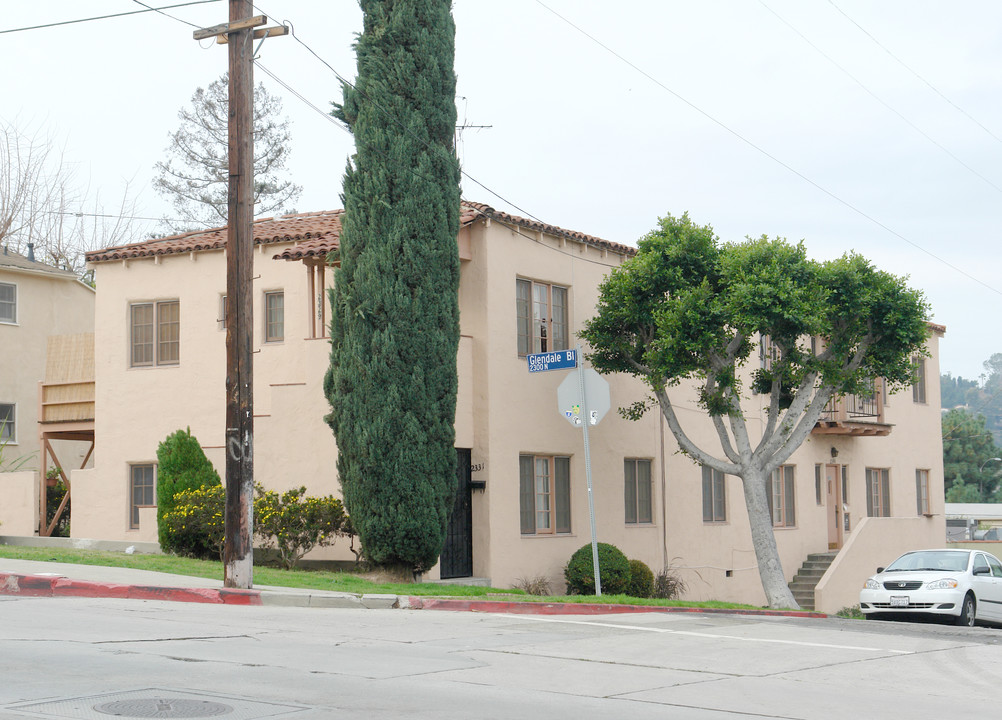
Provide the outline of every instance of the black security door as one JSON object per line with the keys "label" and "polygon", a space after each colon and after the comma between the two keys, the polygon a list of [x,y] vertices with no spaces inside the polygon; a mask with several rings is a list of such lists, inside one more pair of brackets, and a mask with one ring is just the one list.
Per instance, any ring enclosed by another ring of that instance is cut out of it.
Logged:
{"label": "black security door", "polygon": [[473,576],[472,550],[472,530],[471,475],[471,449],[457,449],[457,489],[454,506],[448,523],[446,541],[440,558],[442,579]]}

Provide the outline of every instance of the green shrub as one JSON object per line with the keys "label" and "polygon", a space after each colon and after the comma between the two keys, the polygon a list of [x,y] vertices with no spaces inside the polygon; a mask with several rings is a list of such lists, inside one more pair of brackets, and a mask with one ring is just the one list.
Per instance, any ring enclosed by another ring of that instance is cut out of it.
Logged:
{"label": "green shrub", "polygon": [[264,488],[258,485],[254,505],[254,532],[261,540],[262,547],[276,549],[284,566],[288,568],[294,567],[300,558],[315,547],[332,545],[337,537],[351,535],[352,531],[341,501],[329,495],[325,497],[307,497],[305,486],[281,494]]}
{"label": "green shrub", "polygon": [[630,576],[630,581],[626,590],[626,594],[632,597],[643,598],[649,598],[653,595],[654,575],[651,569],[643,561],[632,559],[629,560]]}
{"label": "green shrub", "polygon": [[162,516],[160,523],[161,530],[166,528],[170,537],[198,537],[207,549],[222,559],[225,534],[224,522],[225,508],[225,490],[222,485],[209,485],[194,489],[183,490],[174,496],[174,507]]}
{"label": "green shrub", "polygon": [[164,523],[164,516],[175,509],[175,496],[182,491],[221,485],[220,477],[204,453],[196,438],[190,434],[190,428],[172,433],[158,446],[157,453],[158,464],[156,489],[157,501],[158,535],[161,548],[164,552],[172,552],[179,555],[205,557],[216,550],[201,526],[194,527],[183,523],[184,529],[178,529],[177,525]]}
{"label": "green shrub", "polygon": [[[598,543],[599,568],[603,593],[612,594],[623,594],[629,585],[631,575],[629,562],[625,555],[615,546],[605,543]],[[595,595],[595,586],[592,547],[590,542],[574,553],[565,568],[565,576],[568,594]]]}

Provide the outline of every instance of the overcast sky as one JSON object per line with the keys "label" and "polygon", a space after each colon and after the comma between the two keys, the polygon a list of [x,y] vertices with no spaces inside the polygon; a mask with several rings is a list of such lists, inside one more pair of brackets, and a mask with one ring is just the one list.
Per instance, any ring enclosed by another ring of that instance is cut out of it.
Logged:
{"label": "overcast sky", "polygon": [[[1002,6],[997,0],[938,2],[921,0],[510,0],[455,0],[459,121],[490,128],[463,130],[459,149],[464,169],[463,196],[507,211],[632,246],[668,212],[711,224],[724,241],[765,234],[805,241],[811,256],[823,260],[854,249],[926,292],[935,322],[948,326],[942,345],[942,371],[976,379],[986,358],[1002,349],[1002,264],[999,257],[1002,196]],[[226,48],[192,40],[192,27],[158,13],[148,13],[0,35],[5,94],[0,118],[56,136],[81,179],[111,204],[129,179],[140,195],[136,214],[155,218],[169,212],[169,205],[151,189],[152,170],[192,93],[226,71]],[[321,111],[316,110],[257,68],[254,76],[280,97],[293,124],[292,178],[304,187],[298,211],[340,208],[341,179],[353,143],[349,134],[324,114],[340,96],[338,76],[355,78],[353,39],[362,26],[355,0],[261,0],[257,11],[293,25],[296,37],[269,39],[257,61]],[[7,0],[0,19],[2,30],[143,9],[135,0]],[[227,20],[225,1],[167,10],[179,19],[204,28]]]}

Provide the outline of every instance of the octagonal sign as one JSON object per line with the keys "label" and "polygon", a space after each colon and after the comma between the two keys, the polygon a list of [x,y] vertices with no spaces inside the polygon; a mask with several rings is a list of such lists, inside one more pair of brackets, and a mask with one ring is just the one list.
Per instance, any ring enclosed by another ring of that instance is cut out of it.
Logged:
{"label": "octagonal sign", "polygon": [[[587,402],[589,424],[594,425],[601,421],[611,407],[610,388],[608,382],[593,369],[589,368],[584,370],[584,386]],[[581,395],[580,386],[580,380],[577,372],[571,372],[560,384],[557,391],[558,410],[563,417],[573,425],[579,426],[583,423],[582,412],[585,404]]]}

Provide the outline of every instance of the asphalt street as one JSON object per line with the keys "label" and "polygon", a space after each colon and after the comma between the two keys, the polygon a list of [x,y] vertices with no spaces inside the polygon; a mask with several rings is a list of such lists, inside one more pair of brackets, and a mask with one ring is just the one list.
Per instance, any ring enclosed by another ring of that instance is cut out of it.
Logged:
{"label": "asphalt street", "polygon": [[992,712],[1002,679],[1002,630],[792,617],[639,614],[546,617],[460,612],[215,605],[97,598],[0,596],[0,718],[210,717],[243,718],[514,718],[529,715],[553,718],[692,718],[706,720],[753,718],[928,718]]}

